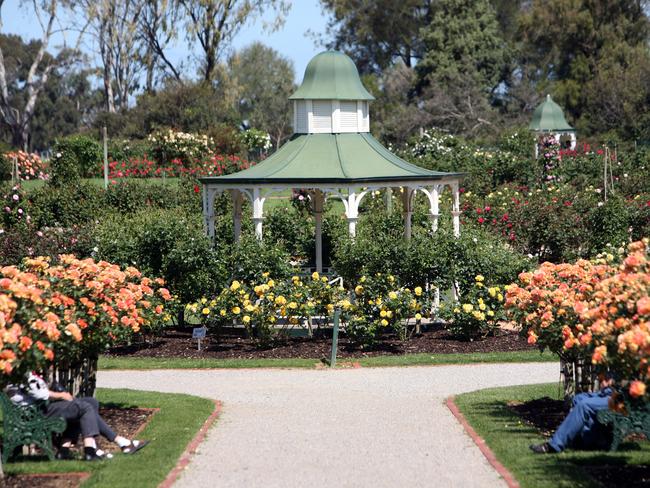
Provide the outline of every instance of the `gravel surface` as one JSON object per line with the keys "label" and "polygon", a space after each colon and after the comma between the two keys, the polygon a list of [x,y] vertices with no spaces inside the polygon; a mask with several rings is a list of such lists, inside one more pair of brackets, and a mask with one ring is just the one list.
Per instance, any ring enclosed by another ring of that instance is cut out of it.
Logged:
{"label": "gravel surface", "polygon": [[449,395],[490,387],[558,381],[560,367],[554,363],[528,363],[394,368],[373,368],[330,370],[277,369],[114,371],[99,372],[97,386],[185,393],[221,400],[223,405],[222,413],[187,469],[175,485],[179,487],[383,487],[493,487],[505,485],[443,403]]}

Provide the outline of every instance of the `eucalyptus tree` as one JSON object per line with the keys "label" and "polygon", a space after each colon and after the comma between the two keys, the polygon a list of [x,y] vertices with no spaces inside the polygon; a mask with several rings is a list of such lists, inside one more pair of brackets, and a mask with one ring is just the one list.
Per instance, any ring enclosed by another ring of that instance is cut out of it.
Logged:
{"label": "eucalyptus tree", "polygon": [[[7,53],[7,57],[0,46],[0,116],[3,123],[10,129],[12,136],[12,145],[28,150],[31,125],[37,102],[53,70],[63,65],[70,60],[70,51],[64,49],[60,55],[56,57],[50,56],[47,52],[52,36],[60,29],[56,27],[61,11],[68,8],[71,2],[64,0],[24,0],[20,3],[30,9],[41,28],[42,33],[33,57],[26,72],[21,73],[15,64],[11,73],[8,69],[8,62],[13,53]],[[5,0],[0,0],[0,32],[2,32],[2,7]]]}

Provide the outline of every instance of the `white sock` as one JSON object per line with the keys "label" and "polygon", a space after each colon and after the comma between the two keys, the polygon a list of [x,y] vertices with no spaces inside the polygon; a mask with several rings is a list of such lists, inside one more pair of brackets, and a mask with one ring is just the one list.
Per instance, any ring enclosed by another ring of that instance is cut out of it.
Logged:
{"label": "white sock", "polygon": [[117,436],[114,442],[121,448],[127,446],[131,444],[131,441],[121,436]]}

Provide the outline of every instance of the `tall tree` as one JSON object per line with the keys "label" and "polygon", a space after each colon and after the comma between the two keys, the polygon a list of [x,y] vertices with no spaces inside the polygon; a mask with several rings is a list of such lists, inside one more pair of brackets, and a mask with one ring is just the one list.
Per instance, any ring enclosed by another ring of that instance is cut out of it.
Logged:
{"label": "tall tree", "polygon": [[586,97],[588,92],[585,87],[594,80],[602,70],[601,65],[612,52],[648,47],[650,23],[644,11],[644,0],[533,0],[529,8],[524,10],[520,18],[520,52],[519,65],[528,67],[526,74],[530,83],[537,87],[536,91],[551,90],[556,100],[567,109],[573,120],[579,120],[588,106]]}
{"label": "tall tree", "polygon": [[276,148],[291,134],[291,120],[292,108],[288,98],[295,88],[293,63],[281,55],[275,50],[260,43],[256,42],[231,56],[229,74],[235,84],[239,86],[238,107],[243,120],[248,120],[251,126],[268,132]]}
{"label": "tall tree", "polygon": [[[30,124],[36,107],[36,103],[52,71],[60,60],[47,54],[47,49],[54,30],[54,26],[60,3],[56,0],[33,0],[32,6],[34,14],[43,30],[27,72],[23,74],[19,68],[13,73],[8,73],[4,53],[0,46],[0,115],[4,123],[10,128],[12,135],[12,145],[27,150],[29,142]],[[0,0],[0,30],[2,26],[2,20],[1,11],[4,0]]]}
{"label": "tall tree", "polygon": [[260,15],[269,8],[278,13],[273,22],[269,23],[266,27],[274,29],[280,26],[289,7],[287,0],[177,0],[182,7],[186,22],[187,41],[192,45],[198,44],[201,50],[200,66],[201,78],[207,82],[212,82],[216,79],[218,62],[230,45],[233,38],[238,33],[245,23]]}
{"label": "tall tree", "polygon": [[147,69],[146,88],[149,93],[153,91],[155,74],[159,66],[164,75],[169,75],[179,82],[183,81],[181,76],[182,66],[178,66],[169,58],[167,50],[171,42],[178,39],[178,30],[177,26],[180,20],[180,10],[178,2],[173,0],[143,0],[144,4],[138,22],[145,49],[144,61]]}
{"label": "tall tree", "polygon": [[92,27],[91,32],[95,39],[102,63],[102,75],[107,111],[113,113],[128,106],[129,97],[138,86],[140,75],[139,71],[143,56],[141,51],[140,34],[138,30],[138,20],[144,5],[144,0],[78,0],[79,5],[82,10],[81,15],[90,22]]}
{"label": "tall tree", "polygon": [[506,76],[510,57],[509,49],[501,33],[494,9],[488,0],[438,0],[433,7],[431,22],[421,29],[423,57],[416,67],[420,91],[426,100],[434,122],[458,132],[474,132],[492,125],[493,113],[491,105],[493,95]]}
{"label": "tall tree", "polygon": [[431,19],[431,9],[436,0],[321,0],[322,7],[332,15],[328,25],[327,34],[333,40],[325,43],[328,47],[345,51],[354,59],[361,72],[369,73],[373,72],[378,73],[392,65],[396,59],[400,59],[406,67],[412,67],[422,55],[422,50],[419,35],[420,28],[428,24]]}

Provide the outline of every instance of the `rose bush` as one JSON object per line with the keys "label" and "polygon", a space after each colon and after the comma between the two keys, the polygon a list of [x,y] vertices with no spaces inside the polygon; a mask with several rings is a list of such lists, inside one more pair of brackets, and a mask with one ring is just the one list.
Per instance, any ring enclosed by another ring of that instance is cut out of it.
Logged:
{"label": "rose bush", "polygon": [[538,345],[542,350],[547,348],[569,361],[585,361],[592,364],[599,372],[612,371],[618,380],[618,387],[627,396],[638,399],[645,396],[650,380],[648,361],[650,357],[650,266],[648,262],[648,239],[629,244],[627,255],[619,266],[615,264],[616,257],[610,254],[593,262],[581,260],[573,264],[544,264],[534,272],[520,274],[519,283],[509,286],[506,297],[506,307],[510,316],[520,324],[530,343]]}
{"label": "rose bush", "polygon": [[96,262],[91,259],[80,260],[71,255],[62,255],[53,263],[47,258],[26,259],[22,266],[7,266],[0,269],[0,370],[4,373],[6,381],[20,379],[30,370],[41,370],[53,362],[73,363],[87,357],[94,357],[108,347],[122,343],[137,333],[152,331],[163,324],[165,316],[164,302],[170,301],[171,297],[162,280],[149,280],[134,268],[121,269],[117,266],[103,261]]}

